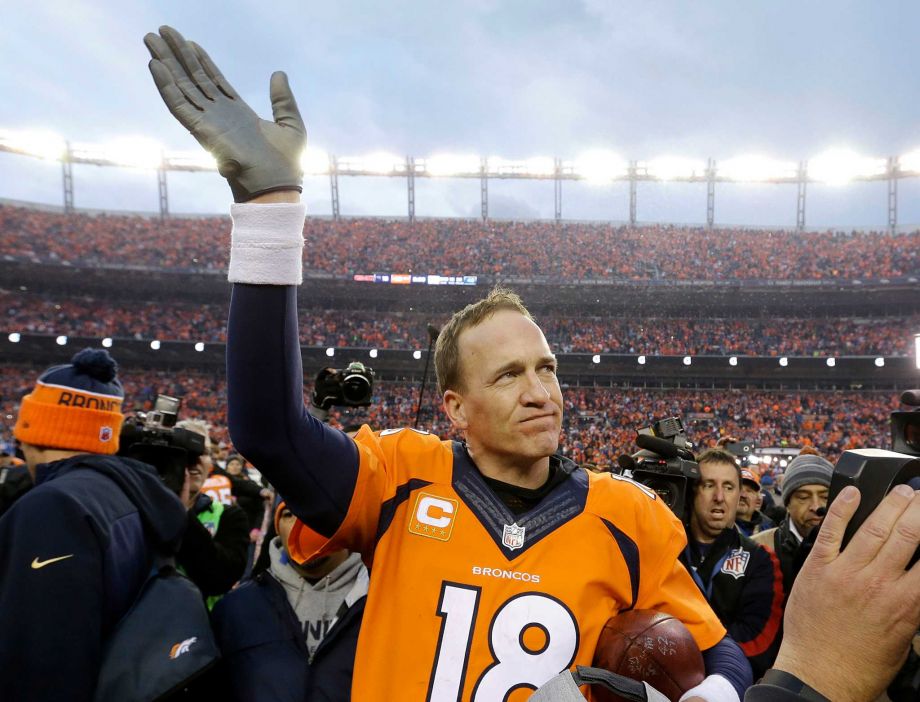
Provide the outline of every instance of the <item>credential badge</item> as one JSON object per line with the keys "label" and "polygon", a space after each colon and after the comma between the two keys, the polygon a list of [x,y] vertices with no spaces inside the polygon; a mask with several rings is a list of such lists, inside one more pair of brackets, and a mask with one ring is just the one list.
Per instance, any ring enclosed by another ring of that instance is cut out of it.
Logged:
{"label": "credential badge", "polygon": [[502,543],[510,550],[516,550],[522,548],[524,543],[525,531],[525,527],[515,524],[509,525],[504,525],[503,532]]}

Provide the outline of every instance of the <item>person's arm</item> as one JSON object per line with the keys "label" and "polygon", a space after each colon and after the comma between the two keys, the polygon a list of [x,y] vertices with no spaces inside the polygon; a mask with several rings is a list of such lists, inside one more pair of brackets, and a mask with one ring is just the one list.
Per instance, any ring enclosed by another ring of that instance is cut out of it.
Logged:
{"label": "person's arm", "polygon": [[188,576],[206,596],[217,595],[227,592],[244,574],[250,540],[248,521],[244,511],[237,506],[225,506],[216,532],[213,537],[197,518],[193,510],[189,510],[187,529],[176,558]]}
{"label": "person's arm", "polygon": [[758,679],[772,663],[776,652],[776,644],[782,623],[784,594],[780,564],[774,553],[759,545],[751,554],[751,562],[744,577],[745,582],[735,618],[727,627],[729,634],[738,645],[751,663],[754,679]]}
{"label": "person's arm", "polygon": [[84,510],[74,501],[58,492],[44,489],[27,493],[0,521],[0,688],[0,699],[57,702],[66,691],[66,699],[82,702],[91,700],[102,655],[104,596],[102,548]]}

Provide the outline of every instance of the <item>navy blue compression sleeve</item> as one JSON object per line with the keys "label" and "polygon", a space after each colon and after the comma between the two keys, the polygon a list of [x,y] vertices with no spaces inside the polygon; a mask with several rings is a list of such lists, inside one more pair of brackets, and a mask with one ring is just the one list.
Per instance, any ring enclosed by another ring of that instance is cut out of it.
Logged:
{"label": "navy blue compression sleeve", "polygon": [[312,417],[304,406],[302,361],[298,333],[296,286],[251,285],[235,283],[232,290],[227,343],[228,425],[234,447],[264,474],[286,501],[291,511],[312,529],[326,537],[332,536],[344,520],[356,483],[358,467],[358,449],[349,437]]}
{"label": "navy blue compression sleeve", "polygon": [[714,646],[702,652],[706,675],[719,675],[727,679],[737,691],[739,699],[744,700],[745,691],[754,683],[750,664],[741,649],[735,641],[727,636]]}

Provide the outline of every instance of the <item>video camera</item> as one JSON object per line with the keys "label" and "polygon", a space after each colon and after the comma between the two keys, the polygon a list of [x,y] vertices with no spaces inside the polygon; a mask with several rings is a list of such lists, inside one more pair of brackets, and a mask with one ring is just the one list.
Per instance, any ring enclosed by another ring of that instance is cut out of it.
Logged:
{"label": "video camera", "polygon": [[687,521],[693,497],[692,482],[700,480],[700,470],[693,454],[681,419],[677,416],[655,421],[651,426],[637,430],[636,443],[642,450],[632,455],[621,455],[617,461],[621,473],[629,471],[632,479],[654,490],[681,521]]}
{"label": "video camera", "polygon": [[206,451],[205,438],[199,434],[176,426],[181,400],[161,394],[156,397],[153,410],[145,413],[139,412],[125,420],[121,431],[119,455],[148,463],[154,467],[167,487],[178,495],[182,490],[186,468],[195,463]]}
{"label": "video camera", "polygon": [[331,406],[360,407],[370,406],[372,400],[375,371],[361,362],[351,362],[343,369],[325,368],[318,374],[315,382],[312,400],[314,406],[323,410],[328,410]]}

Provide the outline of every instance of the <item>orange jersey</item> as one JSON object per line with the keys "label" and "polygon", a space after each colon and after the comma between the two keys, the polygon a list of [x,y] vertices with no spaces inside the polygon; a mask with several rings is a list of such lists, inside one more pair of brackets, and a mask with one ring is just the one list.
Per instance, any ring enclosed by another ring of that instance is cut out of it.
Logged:
{"label": "orange jersey", "polygon": [[334,536],[327,541],[298,521],[287,546],[299,562],[341,547],[360,552],[370,567],[370,588],[356,655],[352,700],[382,700],[499,702],[520,700],[565,668],[592,663],[595,646],[604,624],[619,611],[631,608],[665,611],[684,621],[702,650],[717,644],[727,633],[677,557],[687,542],[680,522],[651,490],[617,476],[590,474],[566,461],[559,467],[570,475],[534,508],[516,518],[486,484],[462,445],[409,429],[374,432],[365,425],[355,438],[361,456],[358,478],[346,518]]}
{"label": "orange jersey", "polygon": [[226,476],[218,474],[212,474],[202,485],[201,492],[210,496],[216,502],[220,502],[226,505],[233,504],[232,487],[231,481]]}

